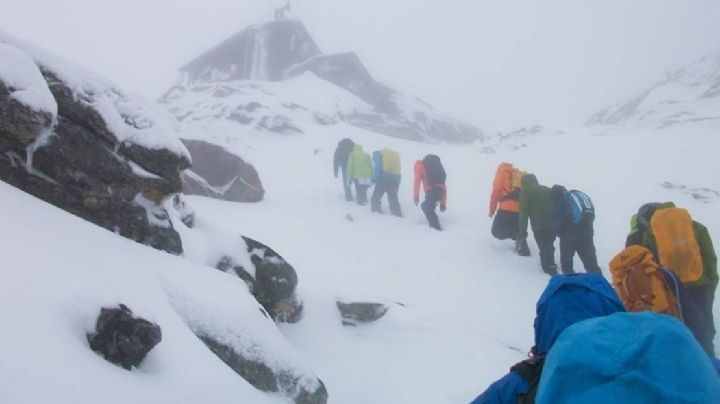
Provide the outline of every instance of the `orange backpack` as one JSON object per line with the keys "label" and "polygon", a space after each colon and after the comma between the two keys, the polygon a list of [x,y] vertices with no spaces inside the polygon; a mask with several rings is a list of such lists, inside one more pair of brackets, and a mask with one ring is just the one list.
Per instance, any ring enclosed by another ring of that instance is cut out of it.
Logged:
{"label": "orange backpack", "polygon": [[672,270],[684,284],[695,282],[703,276],[704,268],[700,248],[695,235],[692,219],[687,210],[680,208],[666,208],[655,211],[650,222],[652,233],[655,239],[660,264]]}
{"label": "orange backpack", "polygon": [[675,289],[669,285],[662,273],[665,269],[660,267],[655,261],[652,252],[646,248],[638,245],[633,245],[623,250],[610,261],[610,269],[612,276],[612,283],[625,307],[629,312],[650,311],[666,314],[682,319],[680,307],[678,303]]}

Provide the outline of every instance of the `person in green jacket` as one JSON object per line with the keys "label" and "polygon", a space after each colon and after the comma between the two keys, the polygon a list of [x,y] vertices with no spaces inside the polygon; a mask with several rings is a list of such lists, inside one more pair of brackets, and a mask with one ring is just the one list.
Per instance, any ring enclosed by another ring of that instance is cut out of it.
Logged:
{"label": "person in green jacket", "polygon": [[361,145],[357,144],[356,143],[348,158],[347,167],[346,171],[348,184],[354,184],[356,191],[356,201],[358,205],[365,205],[367,202],[367,191],[370,186],[374,168],[372,160],[369,154],[364,151]]}
{"label": "person in green jacket", "polygon": [[[693,219],[692,224],[695,238],[698,244],[703,265],[703,274],[698,280],[691,283],[683,283],[686,294],[697,312],[704,329],[699,331],[699,340],[704,349],[711,355],[715,354],[713,341],[716,333],[712,311],[714,302],[714,298],[719,279],[717,269],[717,257],[707,228]],[[663,203],[650,203],[643,205],[631,219],[631,230],[626,241],[626,247],[632,245],[641,245],[651,250],[659,262],[657,245],[651,227],[651,219],[654,213],[661,209],[676,208],[675,204],[671,202]]]}
{"label": "person in green jacket", "polygon": [[535,174],[526,174],[522,179],[522,188],[519,199],[519,230],[516,243],[519,255],[529,255],[529,250],[526,243],[528,222],[530,222],[539,251],[541,266],[544,272],[550,275],[557,275],[557,266],[555,262],[555,249],[554,244],[556,236],[554,231],[551,207],[551,189],[539,184]]}

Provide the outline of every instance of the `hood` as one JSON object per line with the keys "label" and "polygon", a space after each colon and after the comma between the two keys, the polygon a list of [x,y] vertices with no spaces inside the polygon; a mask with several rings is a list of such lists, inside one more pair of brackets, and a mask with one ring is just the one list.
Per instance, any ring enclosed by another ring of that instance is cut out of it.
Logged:
{"label": "hood", "polygon": [[497,168],[497,172],[512,172],[513,168],[513,166],[511,163],[503,162],[499,164]]}
{"label": "hood", "polygon": [[570,327],[560,337],[545,361],[536,399],[537,404],[592,403],[606,402],[623,403],[717,403],[720,397],[720,380],[709,358],[687,328],[678,320],[666,315],[647,312],[637,313],[618,313],[581,322]]}
{"label": "hood", "polygon": [[534,326],[535,332],[535,346],[533,350],[535,354],[544,354],[548,352],[560,334],[568,327],[578,322],[586,319],[608,315],[617,312],[625,312],[624,306],[608,281],[602,275],[584,273],[580,274],[555,276],[551,278],[545,290],[537,302]]}
{"label": "hood", "polygon": [[353,151],[357,151],[361,152],[363,151],[363,147],[359,144],[355,144],[353,150]]}
{"label": "hood", "polygon": [[523,188],[527,188],[529,186],[533,186],[538,185],[538,181],[535,175],[530,173],[528,173],[522,177],[521,183],[523,187]]}

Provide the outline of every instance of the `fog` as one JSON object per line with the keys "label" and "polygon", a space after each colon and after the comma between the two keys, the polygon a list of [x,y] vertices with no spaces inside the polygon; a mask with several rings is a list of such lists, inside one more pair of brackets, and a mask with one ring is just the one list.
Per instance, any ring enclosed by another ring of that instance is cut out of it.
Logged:
{"label": "fog", "polygon": [[[463,118],[489,130],[508,129],[538,123],[554,127],[580,124],[593,112],[643,90],[670,72],[708,53],[720,53],[720,2],[716,0],[434,0],[293,0],[292,15],[302,20],[325,53],[356,51],[373,75],[380,81],[429,101],[442,111]],[[93,0],[0,0],[0,29],[107,76],[124,87],[155,99],[175,81],[178,67],[249,24],[271,20],[274,8],[285,2],[278,0],[127,0],[120,2]]]}

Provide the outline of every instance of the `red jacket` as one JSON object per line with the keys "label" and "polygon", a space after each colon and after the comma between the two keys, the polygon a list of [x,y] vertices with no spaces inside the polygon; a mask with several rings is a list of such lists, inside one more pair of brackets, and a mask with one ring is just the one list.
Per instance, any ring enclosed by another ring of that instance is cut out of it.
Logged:
{"label": "red jacket", "polygon": [[447,188],[446,184],[429,184],[427,178],[425,171],[425,167],[422,160],[417,160],[414,166],[414,174],[413,195],[414,201],[419,201],[419,196],[420,184],[422,184],[422,188],[424,192],[427,192],[431,187],[440,188],[442,191],[440,204],[443,206],[447,206]]}

